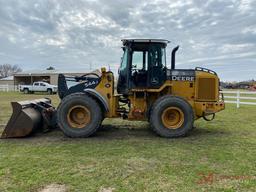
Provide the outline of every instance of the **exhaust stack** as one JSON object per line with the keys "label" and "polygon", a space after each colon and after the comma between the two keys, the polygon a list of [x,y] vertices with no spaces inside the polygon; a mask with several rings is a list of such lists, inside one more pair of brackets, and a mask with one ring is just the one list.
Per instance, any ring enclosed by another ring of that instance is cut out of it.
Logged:
{"label": "exhaust stack", "polygon": [[175,62],[176,58],[175,60],[176,51],[180,48],[179,47],[178,45],[177,47],[175,47],[172,51],[171,65],[171,69],[174,70],[175,68]]}

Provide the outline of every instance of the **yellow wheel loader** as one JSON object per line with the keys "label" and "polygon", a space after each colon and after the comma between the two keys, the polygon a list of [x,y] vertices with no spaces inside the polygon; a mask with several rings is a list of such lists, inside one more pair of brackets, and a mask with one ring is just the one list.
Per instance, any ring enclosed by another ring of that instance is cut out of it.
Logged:
{"label": "yellow wheel loader", "polygon": [[2,138],[22,137],[29,135],[35,131],[49,129],[52,127],[59,127],[67,137],[88,137],[94,134],[99,128],[104,118],[122,118],[128,120],[145,121],[149,121],[152,129],[155,133],[161,136],[170,138],[183,136],[192,130],[194,121],[202,117],[206,120],[210,120],[214,119],[214,115],[225,108],[223,97],[219,91],[219,79],[217,75],[214,71],[207,69],[198,67],[194,69],[175,69],[175,54],[179,47],[175,47],[172,52],[171,67],[167,69],[166,60],[166,47],[169,41],[160,39],[123,39],[123,54],[117,84],[112,72],[102,68],[100,73],[89,73],[82,76],[69,76],[59,75],[58,84],[58,92],[61,102],[56,110],[51,104],[50,99],[41,99],[32,101],[20,102],[12,102],[13,114],[8,123],[2,135]]}

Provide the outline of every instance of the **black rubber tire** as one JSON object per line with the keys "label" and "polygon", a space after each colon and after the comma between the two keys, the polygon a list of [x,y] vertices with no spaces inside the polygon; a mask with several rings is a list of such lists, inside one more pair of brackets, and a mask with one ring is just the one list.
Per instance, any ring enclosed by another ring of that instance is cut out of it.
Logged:
{"label": "black rubber tire", "polygon": [[47,93],[50,95],[51,95],[53,91],[51,90],[53,89],[47,89]]}
{"label": "black rubber tire", "polygon": [[29,94],[29,89],[26,88],[22,91],[24,91],[24,94]]}
{"label": "black rubber tire", "polygon": [[[152,130],[158,134],[160,136],[168,138],[172,138],[184,136],[192,129],[194,121],[194,115],[193,110],[191,106],[187,101],[180,97],[168,95],[167,95],[160,98],[153,104],[152,109],[150,115],[150,122]],[[176,107],[180,109],[184,114],[184,121],[180,128],[174,129],[172,129],[166,128],[162,122],[161,116],[163,112],[167,107]]]}
{"label": "black rubber tire", "polygon": [[[66,136],[75,138],[76,137],[88,137],[92,135],[97,131],[101,124],[102,120],[102,112],[100,107],[98,103],[92,98],[88,95],[83,93],[74,93],[65,97],[61,102],[57,110],[57,121],[58,125],[63,132]],[[90,111],[91,115],[91,119],[89,124],[82,128],[74,128],[70,127],[67,121],[67,115],[69,108],[75,105],[82,105],[84,106]]]}

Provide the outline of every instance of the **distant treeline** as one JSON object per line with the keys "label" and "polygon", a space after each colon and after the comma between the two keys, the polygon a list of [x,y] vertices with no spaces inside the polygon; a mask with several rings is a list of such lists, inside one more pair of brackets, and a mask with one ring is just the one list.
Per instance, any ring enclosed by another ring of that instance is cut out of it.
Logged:
{"label": "distant treeline", "polygon": [[256,81],[254,80],[247,80],[249,81],[233,82],[221,82],[220,85],[222,88],[231,89],[250,89],[254,88],[252,89],[256,88]]}

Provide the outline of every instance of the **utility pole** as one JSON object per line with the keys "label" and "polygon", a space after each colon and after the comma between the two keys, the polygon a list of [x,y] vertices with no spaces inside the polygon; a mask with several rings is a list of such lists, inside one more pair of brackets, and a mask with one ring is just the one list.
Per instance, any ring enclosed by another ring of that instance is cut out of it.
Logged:
{"label": "utility pole", "polygon": [[90,60],[89,66],[89,70],[92,71],[92,62]]}

